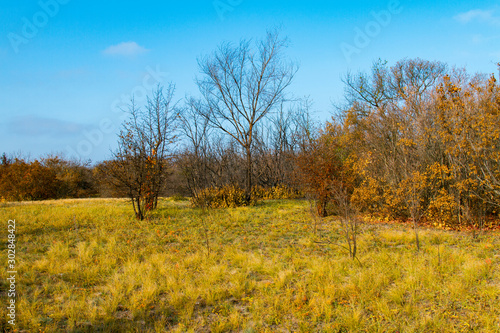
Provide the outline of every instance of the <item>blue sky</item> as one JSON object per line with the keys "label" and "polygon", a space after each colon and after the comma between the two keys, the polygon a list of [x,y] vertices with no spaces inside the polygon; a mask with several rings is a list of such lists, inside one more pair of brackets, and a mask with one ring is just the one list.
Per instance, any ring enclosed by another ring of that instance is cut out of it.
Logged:
{"label": "blue sky", "polygon": [[114,148],[122,114],[115,111],[131,95],[140,96],[156,82],[175,82],[177,89],[176,98],[198,94],[194,80],[198,73],[197,58],[213,51],[223,41],[237,42],[242,38],[262,38],[268,29],[279,25],[291,42],[287,52],[288,57],[301,65],[290,91],[298,96],[311,96],[318,119],[327,120],[332,112],[332,103],[341,100],[343,92],[341,77],[348,71],[366,71],[377,58],[385,59],[391,64],[401,59],[418,57],[467,68],[469,72],[497,73],[496,62],[500,62],[500,6],[497,1],[384,1],[271,1],[249,0],[159,1],[107,1],[55,0],[27,1],[3,1],[0,19],[0,152],[21,152],[34,158],[50,153],[63,153],[67,156],[96,161],[108,158],[110,149]]}

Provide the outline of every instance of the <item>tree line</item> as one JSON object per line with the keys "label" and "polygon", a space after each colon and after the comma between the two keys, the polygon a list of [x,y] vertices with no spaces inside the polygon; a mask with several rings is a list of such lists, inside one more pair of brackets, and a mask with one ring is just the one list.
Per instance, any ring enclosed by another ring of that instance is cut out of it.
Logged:
{"label": "tree line", "polygon": [[54,157],[29,162],[4,155],[1,165],[0,188],[4,200],[35,200],[51,198],[92,196],[121,196],[130,198],[137,219],[145,219],[148,211],[156,209],[159,196],[177,193],[192,197],[194,205],[207,206],[215,200],[232,200],[239,205],[251,204],[270,189],[280,188],[290,196],[302,194],[313,199],[317,215],[337,214],[351,221],[353,215],[368,214],[391,218],[411,219],[416,226],[423,218],[446,226],[481,226],[500,211],[500,91],[494,76],[468,74],[465,69],[451,68],[442,62],[417,59],[404,59],[391,66],[382,60],[376,61],[369,72],[349,73],[343,77],[345,102],[335,106],[335,115],[323,125],[313,121],[310,99],[293,97],[287,92],[299,67],[284,56],[288,42],[274,29],[262,39],[254,42],[243,40],[238,44],[224,43],[212,53],[198,60],[200,72],[197,82],[200,93],[198,97],[186,96],[181,102],[174,101],[175,85],[159,86],[152,92],[145,105],[138,105],[132,100],[128,110],[129,118],[123,125],[118,138],[118,146],[111,158],[92,167]]}

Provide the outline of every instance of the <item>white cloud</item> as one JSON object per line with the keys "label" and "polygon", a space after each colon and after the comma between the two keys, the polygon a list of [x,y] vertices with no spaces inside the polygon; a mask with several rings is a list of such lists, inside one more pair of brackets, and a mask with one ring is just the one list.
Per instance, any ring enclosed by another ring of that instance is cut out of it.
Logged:
{"label": "white cloud", "polygon": [[135,56],[140,54],[147,53],[149,50],[139,45],[135,42],[131,41],[127,42],[123,42],[119,44],[110,46],[103,50],[103,54],[107,55],[130,56]]}
{"label": "white cloud", "polygon": [[496,25],[500,25],[500,17],[495,16],[494,10],[488,10],[474,9],[476,10],[471,10],[467,12],[461,13],[455,16],[454,19],[464,24],[474,21],[477,21],[490,24]]}

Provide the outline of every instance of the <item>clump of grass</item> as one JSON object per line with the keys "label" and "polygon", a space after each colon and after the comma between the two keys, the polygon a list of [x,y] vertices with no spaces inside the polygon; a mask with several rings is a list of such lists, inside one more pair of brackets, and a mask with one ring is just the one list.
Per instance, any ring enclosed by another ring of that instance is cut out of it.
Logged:
{"label": "clump of grass", "polygon": [[[274,332],[278,331],[375,332],[411,331],[428,332],[446,332],[467,331],[490,332],[500,331],[500,299],[498,295],[500,254],[498,233],[485,234],[479,241],[472,241],[468,234],[428,229],[420,231],[422,250],[416,254],[412,229],[404,225],[363,224],[359,239],[358,258],[364,265],[357,265],[335,242],[342,243],[341,226],[333,219],[324,219],[317,228],[333,243],[326,245],[313,242],[316,236],[306,201],[271,200],[249,207],[219,209],[210,212],[210,218],[205,220],[208,233],[200,232],[203,210],[191,208],[188,201],[162,200],[150,220],[140,222],[130,217],[129,206],[125,200],[94,199],[41,202],[26,204],[4,204],[0,211],[2,221],[15,218],[17,223],[18,315],[16,329],[32,332],[93,331],[189,332],[208,331]],[[6,318],[6,308],[0,307],[0,317]],[[10,329],[6,321],[0,321],[1,328]],[[208,237],[211,255],[207,255],[206,239]],[[6,272],[1,270],[0,279],[5,282]],[[7,227],[1,233],[5,240]]]}

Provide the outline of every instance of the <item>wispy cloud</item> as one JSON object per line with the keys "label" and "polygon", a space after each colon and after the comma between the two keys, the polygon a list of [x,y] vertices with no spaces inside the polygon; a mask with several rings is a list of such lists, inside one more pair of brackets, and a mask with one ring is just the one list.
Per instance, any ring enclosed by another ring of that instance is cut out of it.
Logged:
{"label": "wispy cloud", "polygon": [[490,43],[496,40],[500,39],[500,35],[492,36],[485,36],[481,34],[473,34],[472,37],[472,42],[475,44],[481,44]]}
{"label": "wispy cloud", "polygon": [[111,45],[101,52],[106,55],[129,56],[136,56],[145,53],[147,53],[149,50],[139,45],[135,42],[131,41],[127,42],[123,42],[119,44],[115,45]]}
{"label": "wispy cloud", "polygon": [[489,10],[476,9],[461,13],[455,16],[454,19],[463,24],[469,23],[475,21],[495,25],[500,25],[500,16],[496,16],[494,10]]}
{"label": "wispy cloud", "polygon": [[78,135],[89,126],[73,122],[34,115],[27,115],[25,116],[19,116],[14,118],[7,122],[6,127],[13,133],[27,137],[40,137],[45,136],[58,137],[60,138]]}

